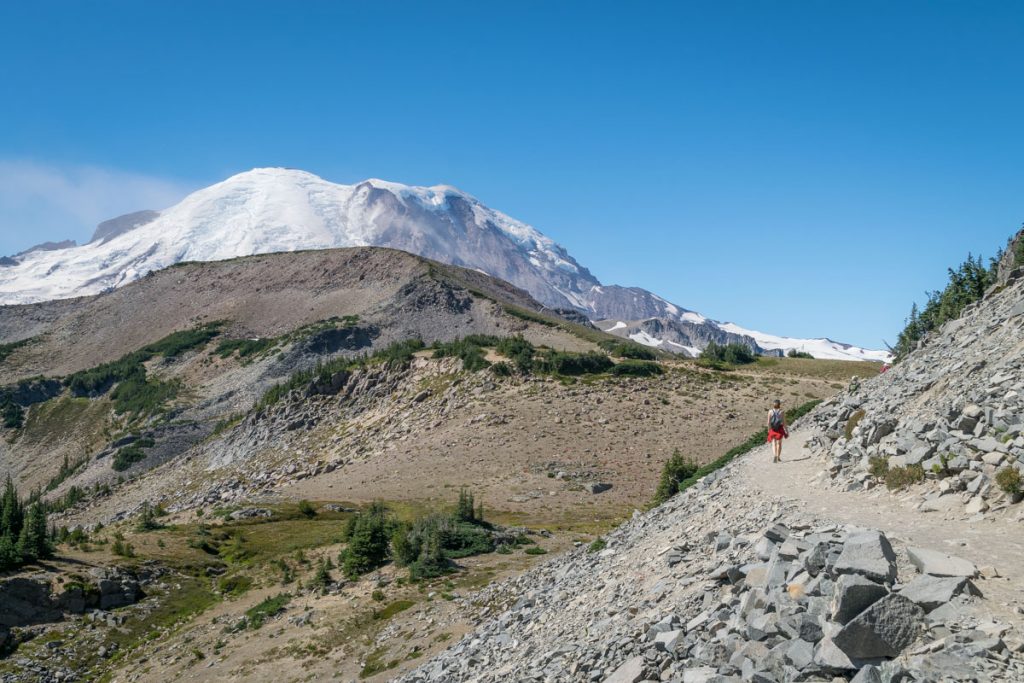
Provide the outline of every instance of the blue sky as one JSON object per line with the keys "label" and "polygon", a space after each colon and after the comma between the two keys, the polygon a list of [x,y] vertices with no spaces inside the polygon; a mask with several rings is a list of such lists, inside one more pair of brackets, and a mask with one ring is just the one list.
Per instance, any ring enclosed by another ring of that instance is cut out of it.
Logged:
{"label": "blue sky", "polygon": [[0,8],[0,255],[49,239],[87,239],[96,222],[122,212],[171,205],[189,191],[255,166],[294,166],[346,184],[372,176],[414,184],[453,184],[555,238],[604,282],[643,286],[687,308],[767,332],[833,338],[873,347],[893,341],[912,300],[943,284],[945,269],[970,252],[991,255],[1024,220],[1024,52],[1024,4],[1016,2],[487,2],[151,2],[4,3]]}

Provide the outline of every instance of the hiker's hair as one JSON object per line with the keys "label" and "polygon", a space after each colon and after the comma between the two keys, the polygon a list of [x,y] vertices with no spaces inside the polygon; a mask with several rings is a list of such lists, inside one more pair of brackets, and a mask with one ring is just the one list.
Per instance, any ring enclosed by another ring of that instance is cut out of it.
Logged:
{"label": "hiker's hair", "polygon": [[781,402],[780,399],[775,399],[773,402],[773,407],[777,408],[781,406]]}

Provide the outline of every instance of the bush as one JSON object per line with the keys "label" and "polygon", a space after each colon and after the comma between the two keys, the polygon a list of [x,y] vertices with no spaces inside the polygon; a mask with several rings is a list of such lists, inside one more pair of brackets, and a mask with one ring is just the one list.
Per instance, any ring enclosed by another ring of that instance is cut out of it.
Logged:
{"label": "bush", "polygon": [[[1019,470],[1011,466],[1002,469],[996,473],[995,480],[998,486],[1007,494],[1013,496],[1017,496],[1024,492],[1024,478]],[[1024,245],[1024,239],[1020,242]]]}
{"label": "bush", "polygon": [[699,467],[697,463],[683,457],[677,448],[664,466],[654,498],[654,503],[658,505],[665,502],[679,491],[679,483],[693,476]]}
{"label": "bush", "polygon": [[534,358],[536,351],[534,345],[521,336],[514,336],[500,339],[496,346],[496,350],[502,355],[509,359],[518,371],[522,374],[530,374],[534,369]]}
{"label": "bush", "polygon": [[498,377],[510,377],[514,372],[512,365],[504,361],[500,361],[491,365],[490,369],[493,374]]}
{"label": "bush", "polygon": [[613,361],[605,354],[594,352],[580,353],[549,351],[537,361],[536,366],[539,371],[558,375],[573,376],[608,372],[614,365]]}
{"label": "bush", "polygon": [[252,587],[254,581],[249,577],[238,574],[224,577],[218,580],[218,588],[222,594],[235,597],[242,595]]}
{"label": "bush", "polygon": [[530,555],[542,555],[547,554],[548,551],[538,546],[531,546],[524,550],[525,554]]}
{"label": "bush", "polygon": [[756,360],[756,356],[750,348],[745,345],[738,343],[730,343],[723,346],[711,341],[702,352],[700,356],[701,359],[726,363],[733,365],[739,365],[752,363]]}
{"label": "bush", "polygon": [[283,593],[276,596],[268,597],[253,607],[246,611],[243,621],[243,627],[253,630],[261,628],[267,620],[275,616],[281,612],[292,598],[289,593]]}
{"label": "bush", "polygon": [[609,351],[611,355],[623,358],[639,360],[656,360],[657,356],[655,352],[650,348],[636,343],[624,342],[620,343],[610,342],[611,343],[601,344],[602,347]]}
{"label": "bush", "polygon": [[142,505],[136,525],[136,531],[143,532],[156,530],[164,527],[158,520],[158,509],[151,505],[148,501],[144,501]]}
{"label": "bush", "polygon": [[330,572],[333,565],[327,557],[321,559],[317,566],[317,569],[309,584],[311,588],[322,590],[326,589],[329,585],[333,583],[333,578]]}
{"label": "bush", "polygon": [[813,359],[814,357],[812,354],[794,349],[790,349],[785,356],[792,358]]}
{"label": "bush", "polygon": [[909,465],[905,467],[898,467],[888,468],[885,477],[885,482],[888,489],[893,490],[898,490],[919,482],[923,481],[925,477],[925,473],[922,465]]}
{"label": "bush", "polygon": [[155,442],[150,438],[141,438],[130,444],[123,447],[115,454],[111,465],[114,470],[119,472],[127,470],[134,464],[143,460],[147,457],[144,449],[154,446]]}
{"label": "bush", "polygon": [[874,456],[869,459],[868,471],[874,478],[885,480],[889,470],[887,457],[882,456]]}
{"label": "bush", "polygon": [[177,396],[180,384],[176,381],[170,381],[166,382],[155,378],[147,378],[144,367],[141,373],[135,374],[119,383],[111,394],[114,404],[115,412],[119,414],[148,415],[157,412],[163,405]]}
{"label": "bush", "polygon": [[188,330],[177,331],[150,345],[144,347],[143,352],[151,356],[161,355],[167,358],[173,358],[187,351],[204,346],[220,333],[223,322],[214,322]]}
{"label": "bush", "polygon": [[434,358],[451,357],[457,357],[462,361],[464,371],[475,372],[486,368],[491,365],[485,358],[480,344],[476,343],[482,341],[496,343],[496,338],[481,338],[481,336],[472,336],[464,339],[445,343],[440,342],[433,344]]}
{"label": "bush", "polygon": [[134,547],[129,543],[127,543],[121,539],[115,539],[115,540],[112,546],[112,552],[116,555],[128,558],[134,558],[135,554]]}
{"label": "bush", "polygon": [[215,352],[222,358],[227,358],[237,353],[238,357],[243,359],[260,354],[276,346],[276,341],[271,338],[259,338],[257,339],[224,339],[217,346]]}
{"label": "bush", "polygon": [[33,337],[19,341],[10,343],[0,344],[0,363],[6,360],[9,355],[18,349],[28,345],[34,341]]}
{"label": "bush", "polygon": [[22,407],[13,401],[8,399],[0,408],[0,417],[4,428],[13,429],[20,429],[24,423],[24,411]]}
{"label": "bush", "polygon": [[611,374],[619,376],[633,376],[635,377],[659,375],[664,373],[662,366],[658,362],[639,360],[626,360],[616,364],[611,370]]}
{"label": "bush", "polygon": [[601,537],[599,537],[589,544],[587,548],[587,552],[592,554],[599,552],[607,547],[607,542]]}
{"label": "bush", "polygon": [[298,506],[298,512],[308,518],[313,518],[318,514],[315,506],[307,500],[304,499],[299,501]]}

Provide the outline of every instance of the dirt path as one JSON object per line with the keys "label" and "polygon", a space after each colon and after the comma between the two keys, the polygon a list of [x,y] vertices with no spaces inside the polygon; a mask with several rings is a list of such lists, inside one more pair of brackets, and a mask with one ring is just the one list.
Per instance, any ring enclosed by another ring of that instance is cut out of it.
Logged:
{"label": "dirt path", "polygon": [[904,563],[906,546],[920,546],[945,552],[971,560],[980,568],[994,567],[999,576],[979,579],[977,583],[985,597],[984,608],[991,617],[1021,625],[1024,621],[1024,538],[1021,522],[1015,520],[1018,510],[1012,509],[969,520],[960,507],[951,512],[923,512],[915,509],[921,497],[914,493],[894,494],[882,487],[866,492],[840,492],[829,488],[823,460],[803,447],[811,432],[799,429],[785,442],[782,463],[773,465],[767,445],[756,449],[743,459],[739,472],[743,485],[764,495],[799,502],[808,513],[837,522],[879,529],[887,533]]}

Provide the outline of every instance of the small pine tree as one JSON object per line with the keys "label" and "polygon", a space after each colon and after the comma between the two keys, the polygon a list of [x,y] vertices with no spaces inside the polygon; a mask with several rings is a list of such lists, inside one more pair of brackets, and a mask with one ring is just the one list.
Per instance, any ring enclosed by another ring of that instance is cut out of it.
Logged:
{"label": "small pine tree", "polygon": [[136,527],[137,531],[144,532],[159,529],[163,526],[157,519],[158,510],[151,505],[148,501],[144,501]]}
{"label": "small pine tree", "polygon": [[429,534],[424,538],[422,548],[418,559],[410,565],[410,577],[414,580],[439,576],[447,572],[450,564],[444,552],[439,534]]}
{"label": "small pine tree", "polygon": [[46,514],[41,503],[36,503],[30,509],[20,532],[17,544],[17,551],[24,562],[47,558],[52,556],[52,549],[47,532]]}
{"label": "small pine tree", "polygon": [[328,558],[323,558],[318,564],[317,570],[309,586],[322,590],[326,588],[329,584],[333,583],[333,578],[329,572],[333,565]]}
{"label": "small pine tree", "polygon": [[17,550],[15,542],[6,534],[0,536],[0,571],[4,571],[15,568],[21,563],[21,558]]}
{"label": "small pine tree", "polygon": [[372,504],[364,513],[358,516],[351,532],[347,547],[342,556],[342,566],[346,576],[353,579],[377,568],[386,562],[388,555],[389,533],[386,507],[378,502]]}
{"label": "small pine tree", "polygon": [[680,483],[692,476],[698,470],[698,465],[682,456],[677,448],[664,466],[654,498],[654,503],[659,506],[678,492]]}
{"label": "small pine tree", "polygon": [[0,535],[5,535],[14,540],[19,536],[24,518],[24,511],[10,475],[8,475],[3,494],[0,498]]}
{"label": "small pine tree", "polygon": [[456,509],[456,517],[459,521],[472,523],[476,522],[475,505],[473,494],[465,487],[460,489],[458,502]]}

